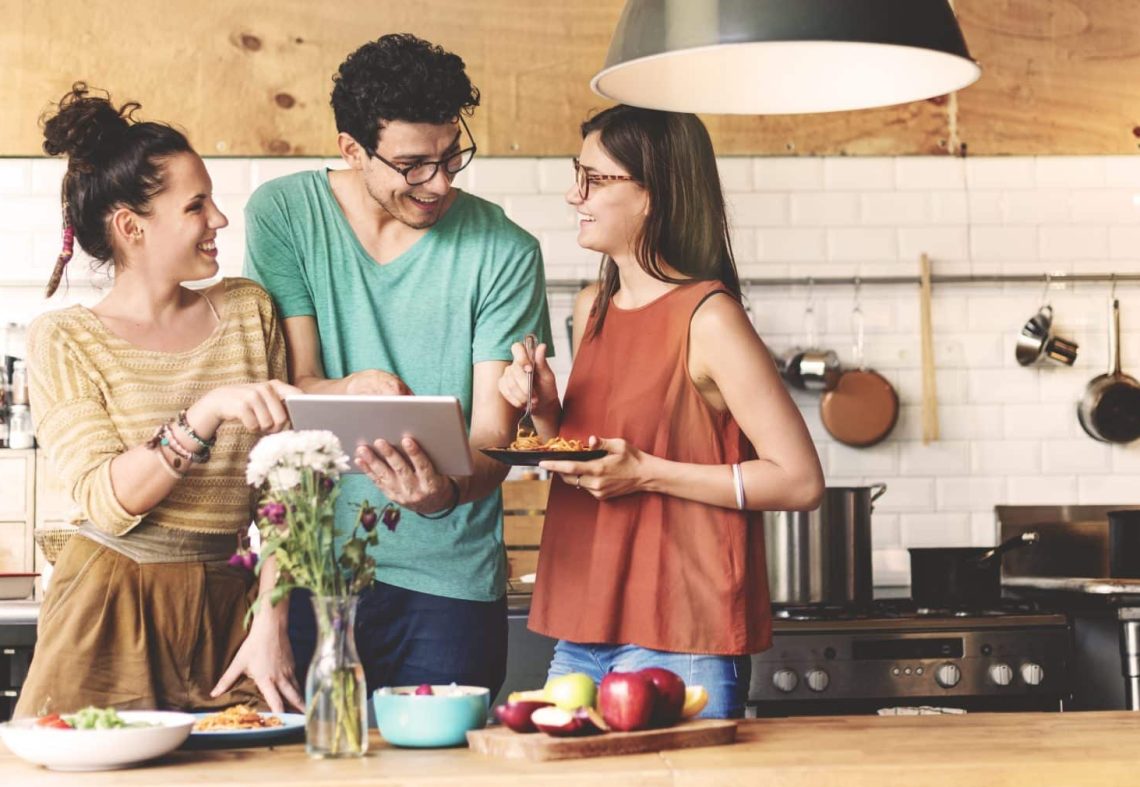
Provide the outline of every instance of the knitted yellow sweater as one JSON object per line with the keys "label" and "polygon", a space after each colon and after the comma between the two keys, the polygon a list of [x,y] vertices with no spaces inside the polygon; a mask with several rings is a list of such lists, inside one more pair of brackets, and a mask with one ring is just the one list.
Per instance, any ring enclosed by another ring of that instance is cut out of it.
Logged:
{"label": "knitted yellow sweater", "polygon": [[122,508],[112,489],[110,466],[115,456],[148,440],[160,423],[167,422],[214,387],[276,379],[287,380],[284,344],[271,299],[258,284],[243,278],[226,278],[220,294],[212,296],[222,320],[209,337],[193,350],[171,353],[141,349],[111,333],[88,308],[76,306],[42,315],[30,325],[27,337],[31,408],[40,447],[46,450],[49,464],[93,526],[112,535],[122,535],[143,521],[176,529],[200,532],[236,532],[248,526],[256,493],[245,482],[245,467],[250,450],[258,438],[236,421],[222,424],[209,462],[194,466],[163,501],[146,514],[132,515]]}

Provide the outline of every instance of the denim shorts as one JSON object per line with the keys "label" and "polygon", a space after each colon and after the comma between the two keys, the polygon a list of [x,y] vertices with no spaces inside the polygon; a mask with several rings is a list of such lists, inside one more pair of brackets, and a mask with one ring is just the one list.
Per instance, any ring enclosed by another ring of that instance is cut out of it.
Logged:
{"label": "denim shorts", "polygon": [[664,652],[631,645],[585,644],[559,640],[556,644],[553,657],[548,671],[548,678],[581,671],[599,684],[606,674],[613,671],[629,672],[652,666],[666,668],[678,674],[689,685],[702,685],[708,693],[709,700],[704,710],[698,716],[702,718],[743,718],[751,675],[751,659],[750,655],[726,656]]}
{"label": "denim shorts", "polygon": [[[365,670],[369,694],[380,687],[453,683],[487,687],[494,698],[505,679],[507,646],[507,613],[505,596],[497,601],[483,602],[442,597],[376,582],[360,595],[355,622],[355,637],[358,653]],[[295,590],[290,594],[289,633],[298,677],[303,681],[315,647],[315,620],[308,591]]]}

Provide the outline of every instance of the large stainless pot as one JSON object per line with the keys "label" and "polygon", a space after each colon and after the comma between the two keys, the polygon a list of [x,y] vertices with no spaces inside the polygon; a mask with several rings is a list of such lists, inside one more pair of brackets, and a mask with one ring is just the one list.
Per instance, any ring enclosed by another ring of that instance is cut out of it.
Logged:
{"label": "large stainless pot", "polygon": [[870,603],[872,596],[871,527],[872,503],[886,491],[886,485],[881,483],[862,487],[826,487],[820,508],[809,512],[764,512],[766,556],[771,602],[784,604],[813,604],[858,605]]}

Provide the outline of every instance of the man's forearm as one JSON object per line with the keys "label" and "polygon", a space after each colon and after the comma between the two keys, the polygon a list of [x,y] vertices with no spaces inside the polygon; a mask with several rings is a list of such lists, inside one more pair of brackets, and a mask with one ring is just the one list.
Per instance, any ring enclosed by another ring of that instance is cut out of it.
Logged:
{"label": "man's forearm", "polygon": [[469,439],[473,457],[474,472],[471,476],[455,478],[460,490],[460,503],[467,503],[482,499],[499,487],[509,472],[509,467],[486,456],[478,449],[508,446],[514,423],[507,423],[507,419],[496,419],[495,424],[484,422],[474,424]]}
{"label": "man's forearm", "polygon": [[474,470],[473,475],[464,477],[454,477],[460,492],[459,502],[463,504],[476,501],[487,496],[500,486],[509,471],[509,467],[491,459],[480,453],[473,458]]}
{"label": "man's forearm", "polygon": [[347,393],[347,378],[331,379],[309,375],[310,376],[298,377],[292,383],[307,394],[342,394]]}

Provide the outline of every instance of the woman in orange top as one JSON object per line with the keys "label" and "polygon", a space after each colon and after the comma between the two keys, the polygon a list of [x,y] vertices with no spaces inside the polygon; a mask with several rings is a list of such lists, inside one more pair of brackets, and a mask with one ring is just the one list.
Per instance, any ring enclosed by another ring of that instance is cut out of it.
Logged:
{"label": "woman in orange top", "polygon": [[[558,640],[549,676],[583,671],[599,681],[607,672],[662,666],[710,692],[705,717],[742,717],[750,676],[750,655],[769,647],[772,633],[760,511],[813,509],[824,489],[819,461],[800,414],[783,387],[772,360],[744,312],[713,149],[705,127],[696,116],[616,106],[585,122],[576,183],[565,196],[579,212],[579,245],[603,253],[600,281],[579,294],[574,309],[574,365],[562,403],[542,344],[534,355],[534,419],[540,438],[578,438],[607,453],[594,461],[546,461],[541,466],[557,474],[548,504],[529,626]],[[514,361],[501,378],[500,391],[516,408],[525,405],[528,361],[522,345],[514,345]]]}

